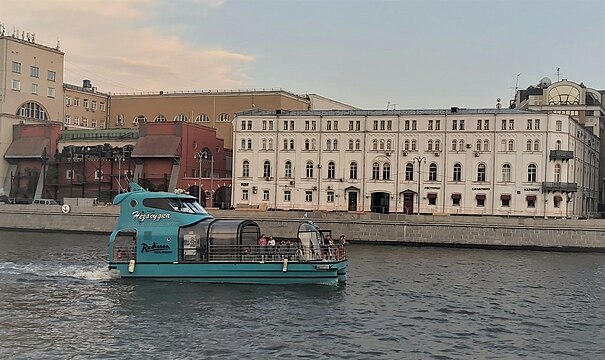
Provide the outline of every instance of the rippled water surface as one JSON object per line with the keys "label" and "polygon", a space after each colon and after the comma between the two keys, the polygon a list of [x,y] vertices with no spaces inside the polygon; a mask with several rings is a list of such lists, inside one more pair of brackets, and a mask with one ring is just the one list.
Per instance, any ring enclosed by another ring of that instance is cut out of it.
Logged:
{"label": "rippled water surface", "polygon": [[349,245],[349,280],[345,286],[245,286],[123,281],[116,279],[106,269],[106,238],[102,236],[0,232],[0,358],[89,358],[239,359],[252,358],[437,359],[500,358],[605,358],[605,254],[529,252]]}

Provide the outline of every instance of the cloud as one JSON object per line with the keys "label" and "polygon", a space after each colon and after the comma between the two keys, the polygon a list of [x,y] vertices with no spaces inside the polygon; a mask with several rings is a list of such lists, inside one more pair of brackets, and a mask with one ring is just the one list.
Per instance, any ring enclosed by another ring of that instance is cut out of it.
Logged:
{"label": "cloud", "polygon": [[[170,33],[170,28],[152,17],[153,10],[157,5],[156,0],[58,0],[54,1],[40,0],[2,0],[0,7],[1,19],[10,34],[14,26],[21,31],[36,33],[36,43],[54,47],[60,38],[61,50],[65,52],[65,83],[80,84],[82,79],[90,79],[100,91],[122,92],[170,90],[231,89],[241,88],[248,78],[247,69],[256,60],[253,56],[218,48],[199,48]],[[190,0],[211,10],[222,5],[224,0]],[[19,23],[8,23],[7,19],[18,19]],[[147,24],[157,24],[154,28]],[[19,16],[28,13],[27,17]]]}

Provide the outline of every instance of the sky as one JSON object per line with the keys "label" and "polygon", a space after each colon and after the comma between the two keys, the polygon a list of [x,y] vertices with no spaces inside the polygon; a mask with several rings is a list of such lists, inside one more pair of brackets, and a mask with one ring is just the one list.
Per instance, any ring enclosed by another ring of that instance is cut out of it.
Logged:
{"label": "sky", "polygon": [[78,85],[87,78],[102,92],[123,93],[174,91],[269,89],[279,88],[297,94],[314,93],[364,109],[418,109],[459,107],[472,108],[494,108],[498,97],[506,107],[515,90],[537,84],[541,78],[568,79],[601,90],[605,90],[605,0],[480,0],[470,1],[448,0],[62,0],[0,0],[0,21],[10,34],[14,30],[35,33],[36,43],[54,47],[58,41],[65,54],[65,82]]}

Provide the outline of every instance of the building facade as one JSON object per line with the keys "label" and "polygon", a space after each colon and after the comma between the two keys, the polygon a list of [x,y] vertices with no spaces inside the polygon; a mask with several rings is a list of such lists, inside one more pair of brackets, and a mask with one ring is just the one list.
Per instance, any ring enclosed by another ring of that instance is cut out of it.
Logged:
{"label": "building facade", "polygon": [[453,109],[447,110],[335,111],[251,111],[239,113],[234,122],[233,207],[255,207],[284,210],[359,211],[436,214],[468,214],[553,217],[592,216],[596,210],[600,140],[588,129],[567,115],[505,109]]}
{"label": "building facade", "polygon": [[[549,78],[544,77],[537,84],[516,92],[515,98],[511,103],[512,108],[524,110],[534,110],[548,113],[569,115],[583,125],[591,129],[594,134],[603,139],[605,135],[605,90],[599,90],[588,87],[582,83],[578,83],[565,79],[553,83]],[[605,203],[605,164],[601,158],[599,174],[600,203]],[[600,155],[605,154],[605,142],[601,142]]]}
{"label": "building facade", "polygon": [[66,129],[100,129],[98,130],[108,129],[109,111],[109,95],[98,91],[92,84],[90,80],[83,80],[82,86],[78,86],[67,84],[63,84],[65,96],[64,106],[65,106],[63,121]]}

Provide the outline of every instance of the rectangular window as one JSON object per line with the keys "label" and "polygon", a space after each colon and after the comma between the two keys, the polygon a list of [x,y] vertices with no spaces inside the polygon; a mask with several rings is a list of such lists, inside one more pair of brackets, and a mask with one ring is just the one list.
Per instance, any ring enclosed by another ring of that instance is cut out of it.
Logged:
{"label": "rectangular window", "polygon": [[66,178],[67,180],[71,180],[73,177],[73,173],[71,169],[67,170],[66,171]]}
{"label": "rectangular window", "polygon": [[412,120],[412,130],[417,130],[417,120]]}
{"label": "rectangular window", "polygon": [[477,197],[476,200],[476,206],[479,207],[485,207],[485,197]]}
{"label": "rectangular window", "polygon": [[73,101],[73,105],[77,107],[79,106],[79,97],[75,97]]}
{"label": "rectangular window", "polygon": [[263,201],[269,201],[269,190],[263,190]]}
{"label": "rectangular window", "polygon": [[74,125],[79,125],[79,118],[78,116],[74,116],[74,122],[73,120]]}
{"label": "rectangular window", "polygon": [[247,130],[252,130],[252,121],[248,121],[247,124]]}
{"label": "rectangular window", "polygon": [[405,130],[410,130],[410,122],[409,120],[405,120],[404,127]]}
{"label": "rectangular window", "polygon": [[71,116],[69,115],[65,115],[64,123],[66,124],[70,124],[71,122]]}
{"label": "rectangular window", "polygon": [[334,121],[333,126],[333,130],[336,131],[338,130],[338,121]]}
{"label": "rectangular window", "polygon": [[269,130],[273,130],[273,124],[274,124],[272,119],[271,121],[270,119],[269,124]]}
{"label": "rectangular window", "polygon": [[540,130],[540,119],[535,119],[534,128],[536,130]]}
{"label": "rectangular window", "polygon": [[535,206],[536,200],[533,198],[527,198],[527,207],[530,208],[535,208]]}
{"label": "rectangular window", "polygon": [[241,130],[246,130],[246,121],[242,121],[241,126]]}
{"label": "rectangular window", "polygon": [[460,199],[461,201],[460,197],[456,197],[458,198],[452,198],[452,205],[455,206],[460,206]]}
{"label": "rectangular window", "polygon": [[313,195],[312,191],[306,191],[305,194],[305,202],[312,202],[313,200]]}
{"label": "rectangular window", "polygon": [[294,123],[294,121],[290,121],[290,130],[293,130],[291,131],[295,130]]}
{"label": "rectangular window", "polygon": [[92,110],[96,110],[97,108],[97,103],[96,101],[92,101],[92,105],[91,108]]}
{"label": "rectangular window", "polygon": [[326,128],[328,130],[332,130],[332,123],[331,121],[327,121]]}
{"label": "rectangular window", "polygon": [[89,101],[88,99],[84,99],[83,102],[83,107],[86,109],[90,108],[89,107]]}
{"label": "rectangular window", "polygon": [[[305,121],[305,130],[310,130],[310,121]],[[265,123],[264,125],[266,125]]]}
{"label": "rectangular window", "polygon": [[316,121],[311,121],[311,130],[315,131],[317,129],[317,125],[316,127],[317,124]]}
{"label": "rectangular window", "polygon": [[283,130],[288,130],[288,121],[284,121],[283,124]]}
{"label": "rectangular window", "polygon": [[507,122],[506,120],[502,120],[501,130],[506,130],[506,126]]}
{"label": "rectangular window", "polygon": [[380,130],[385,130],[385,126],[386,124],[384,120],[381,120],[380,123]]}
{"label": "rectangular window", "polygon": [[561,120],[557,120],[556,123],[556,131],[562,131],[562,122]]}
{"label": "rectangular window", "polygon": [[458,121],[456,120],[452,120],[452,130],[457,130],[458,126]]}
{"label": "rectangular window", "polygon": [[392,130],[392,120],[388,120],[387,123],[387,130]]}
{"label": "rectangular window", "polygon": [[20,74],[21,72],[21,63],[13,61],[12,64],[12,72]]}
{"label": "rectangular window", "polygon": [[30,76],[35,78],[39,78],[39,68],[35,66],[30,66]]}
{"label": "rectangular window", "polygon": [[509,121],[509,130],[514,130],[514,121],[515,120],[511,119]]}
{"label": "rectangular window", "polygon": [[334,196],[335,198],[334,194],[335,195],[333,191],[328,191],[327,194],[327,202],[332,203],[334,202]]}
{"label": "rectangular window", "polygon": [[373,121],[373,130],[378,130],[378,121]]}
{"label": "rectangular window", "polygon": [[93,128],[97,128],[97,121],[98,120],[94,119],[92,120],[91,121],[91,127]]}
{"label": "rectangular window", "polygon": [[427,194],[428,204],[431,205],[436,205],[436,198],[437,198],[436,194]]}
{"label": "rectangular window", "polygon": [[427,129],[429,130],[433,130],[433,120],[428,120],[428,125]]}
{"label": "rectangular window", "polygon": [[290,202],[291,200],[291,191],[289,190],[285,190],[284,193],[284,202]]}
{"label": "rectangular window", "polygon": [[476,130],[482,130],[482,120],[477,120],[477,123]]}
{"label": "rectangular window", "polygon": [[84,117],[82,119],[82,124],[80,125],[85,126],[87,127],[88,125],[88,119]]}
{"label": "rectangular window", "polygon": [[31,87],[32,94],[38,94],[38,84],[32,83],[32,89]]}
{"label": "rectangular window", "polygon": [[349,121],[349,131],[353,131],[354,129],[354,123],[353,121]]}
{"label": "rectangular window", "polygon": [[506,197],[507,198],[502,197],[504,198],[501,198],[502,207],[510,207],[510,198]]}
{"label": "rectangular window", "polygon": [[47,80],[51,81],[55,81],[56,79],[56,72],[51,70],[48,70],[47,76]]}
{"label": "rectangular window", "polygon": [[532,130],[533,125],[533,121],[532,119],[528,119],[527,122],[527,128],[525,129],[529,130]]}
{"label": "rectangular window", "polygon": [[440,130],[440,120],[436,120],[435,123],[435,130]]}
{"label": "rectangular window", "polygon": [[47,96],[51,98],[54,98],[55,96],[55,89],[51,87],[49,87],[47,91]]}
{"label": "rectangular window", "polygon": [[66,106],[68,106],[68,108],[71,104],[71,97],[67,96],[66,95],[65,102]]}
{"label": "rectangular window", "polygon": [[99,124],[99,128],[102,129],[106,129],[106,124],[105,120],[101,120]]}
{"label": "rectangular window", "polygon": [[12,82],[12,90],[19,91],[20,91],[20,81],[18,80],[13,79]]}
{"label": "rectangular window", "polygon": [[243,190],[242,191],[242,200],[248,200],[249,196],[249,190],[245,189]]}
{"label": "rectangular window", "polygon": [[459,130],[464,130],[465,128],[465,120],[459,120]]}
{"label": "rectangular window", "polygon": [[484,130],[489,130],[489,120],[484,120]]}
{"label": "rectangular window", "polygon": [[359,131],[360,131],[360,127],[361,121],[356,121],[356,129],[354,130]]}
{"label": "rectangular window", "polygon": [[96,170],[95,172],[94,179],[98,180],[103,178],[103,171],[101,170]]}

